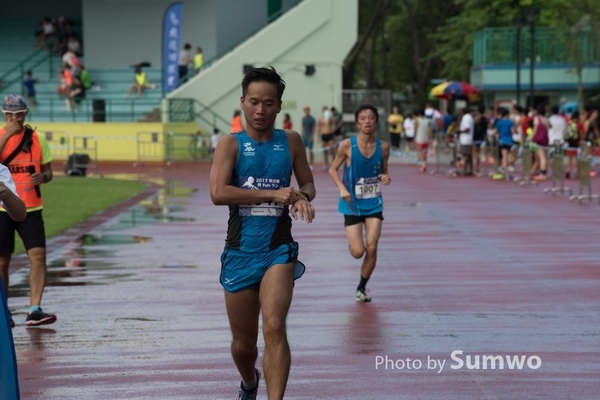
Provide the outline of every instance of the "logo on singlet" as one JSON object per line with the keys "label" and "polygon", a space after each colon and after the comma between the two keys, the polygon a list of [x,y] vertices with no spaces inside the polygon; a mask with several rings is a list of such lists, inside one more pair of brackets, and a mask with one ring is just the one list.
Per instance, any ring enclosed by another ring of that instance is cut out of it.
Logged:
{"label": "logo on singlet", "polygon": [[252,143],[248,142],[245,142],[244,145],[244,156],[252,156],[255,154],[255,150],[252,146]]}
{"label": "logo on singlet", "polygon": [[258,186],[257,188],[254,184],[255,180],[252,176],[248,177],[246,181],[242,186],[242,187],[251,189],[252,190],[258,190]]}
{"label": "logo on singlet", "polygon": [[273,151],[284,151],[284,150],[282,146],[284,145],[281,144],[274,144]]}

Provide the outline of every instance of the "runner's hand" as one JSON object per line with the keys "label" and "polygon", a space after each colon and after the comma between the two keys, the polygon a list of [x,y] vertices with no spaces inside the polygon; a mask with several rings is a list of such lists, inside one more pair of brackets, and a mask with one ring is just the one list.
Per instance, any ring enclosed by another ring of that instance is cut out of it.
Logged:
{"label": "runner's hand", "polygon": [[380,174],[378,177],[383,184],[385,185],[389,185],[391,182],[391,178],[386,174]]}
{"label": "runner's hand", "polygon": [[344,189],[340,191],[340,196],[343,200],[347,202],[351,202],[351,195],[344,187]]}
{"label": "runner's hand", "polygon": [[274,196],[273,201],[287,205],[293,204],[299,197],[295,192],[298,192],[292,187],[284,187],[274,191]]}
{"label": "runner's hand", "polygon": [[291,215],[296,221],[300,216],[300,219],[306,221],[307,223],[311,223],[315,216],[315,211],[313,206],[308,201],[303,195],[301,198],[294,202],[290,210]]}

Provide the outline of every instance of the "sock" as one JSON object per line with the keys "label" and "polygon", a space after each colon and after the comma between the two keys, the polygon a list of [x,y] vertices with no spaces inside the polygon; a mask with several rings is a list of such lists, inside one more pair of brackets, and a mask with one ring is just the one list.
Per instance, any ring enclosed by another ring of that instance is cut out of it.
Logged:
{"label": "sock", "polygon": [[252,381],[248,382],[242,380],[243,389],[246,391],[252,391],[256,388],[258,381],[257,383],[257,379],[256,374],[254,374],[254,378]]}
{"label": "sock", "polygon": [[30,311],[28,312],[33,313],[34,311],[41,310],[41,307],[38,305],[34,305],[30,307]]}
{"label": "sock", "polygon": [[357,288],[357,290],[360,290],[364,291],[366,287],[367,281],[368,283],[369,278],[365,278],[361,276],[361,279],[359,284]]}

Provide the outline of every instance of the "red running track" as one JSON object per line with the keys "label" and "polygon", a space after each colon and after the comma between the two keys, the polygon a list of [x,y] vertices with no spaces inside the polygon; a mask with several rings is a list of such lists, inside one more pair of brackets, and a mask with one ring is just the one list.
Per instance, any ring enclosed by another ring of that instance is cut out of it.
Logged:
{"label": "red running track", "polygon": [[[309,268],[297,283],[288,322],[293,361],[286,399],[597,399],[600,386],[600,277],[598,247],[600,205],[570,203],[565,197],[544,194],[541,187],[522,187],[510,182],[418,174],[414,165],[391,165],[392,185],[384,188],[385,217],[377,267],[368,286],[374,301],[370,304],[355,303],[354,292],[359,276],[359,262],[349,255],[341,216],[337,212],[337,192],[326,173],[315,170],[317,218],[313,224],[294,223],[294,236],[300,244],[300,258]],[[218,275],[228,209],[211,205],[208,189],[209,164],[165,167],[145,167],[134,170],[140,179],[154,178],[158,185],[166,184],[157,195],[129,208],[69,231],[65,236],[51,241],[49,286],[44,295],[45,308],[58,314],[58,322],[44,329],[25,329],[24,320],[28,302],[24,269],[13,273],[10,304],[17,323],[14,333],[23,399],[235,399],[240,380],[228,353],[230,337]],[[524,360],[523,369],[509,367],[505,358]],[[82,232],[90,235],[82,248],[73,242]],[[108,175],[120,168],[105,167],[100,171]],[[267,399],[264,383],[258,399]],[[480,369],[473,368],[478,357]]]}

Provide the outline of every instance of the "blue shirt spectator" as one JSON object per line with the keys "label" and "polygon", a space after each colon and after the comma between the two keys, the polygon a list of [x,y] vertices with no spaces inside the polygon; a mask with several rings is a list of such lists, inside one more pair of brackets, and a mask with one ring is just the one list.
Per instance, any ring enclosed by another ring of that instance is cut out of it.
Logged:
{"label": "blue shirt spectator", "polygon": [[512,134],[512,130],[514,126],[513,121],[508,118],[502,118],[497,120],[495,126],[498,132],[499,138],[499,144],[502,146],[509,146],[513,144]]}

